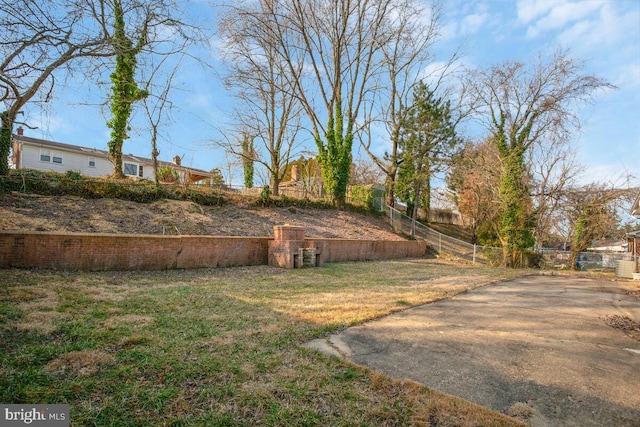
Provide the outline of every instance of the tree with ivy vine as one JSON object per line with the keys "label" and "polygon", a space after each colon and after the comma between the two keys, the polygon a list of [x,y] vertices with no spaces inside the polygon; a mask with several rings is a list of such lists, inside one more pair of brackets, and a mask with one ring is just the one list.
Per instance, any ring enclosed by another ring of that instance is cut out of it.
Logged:
{"label": "tree with ivy vine", "polygon": [[125,16],[121,0],[114,0],[114,31],[113,40],[116,60],[115,69],[110,78],[113,84],[111,106],[112,118],[107,122],[107,126],[112,129],[108,144],[110,156],[114,165],[113,177],[124,178],[124,173],[122,167],[122,149],[124,140],[128,138],[128,124],[132,109],[132,104],[149,96],[147,91],[139,89],[135,81],[135,75],[137,63],[137,56],[141,51],[147,38],[146,29],[143,29],[135,46],[131,38],[127,36],[125,29]]}
{"label": "tree with ivy vine", "polygon": [[246,188],[252,188],[254,182],[255,164],[254,166],[255,150],[253,137],[250,134],[245,132],[242,136],[241,146],[242,152],[241,158],[242,162],[244,179],[244,184]]}
{"label": "tree with ivy vine", "polygon": [[487,70],[470,74],[468,85],[477,96],[476,102],[499,154],[501,167],[499,194],[499,216],[498,234],[503,250],[503,266],[510,267],[518,266],[525,250],[534,244],[533,229],[535,222],[534,209],[529,187],[530,174],[528,164],[531,148],[534,144],[545,144],[560,137],[567,141],[580,122],[574,110],[579,101],[589,101],[598,89],[612,87],[602,79],[582,73],[583,63],[567,55],[566,51],[558,50],[549,59],[540,55],[534,63],[507,62]]}

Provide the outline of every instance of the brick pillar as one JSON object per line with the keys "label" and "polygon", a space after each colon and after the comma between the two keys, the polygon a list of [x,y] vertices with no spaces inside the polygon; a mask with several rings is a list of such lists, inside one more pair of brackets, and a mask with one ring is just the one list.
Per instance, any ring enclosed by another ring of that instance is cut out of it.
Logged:
{"label": "brick pillar", "polygon": [[269,265],[277,266],[287,268],[301,268],[303,264],[304,230],[302,227],[287,225],[280,226],[274,226],[274,240],[269,242]]}

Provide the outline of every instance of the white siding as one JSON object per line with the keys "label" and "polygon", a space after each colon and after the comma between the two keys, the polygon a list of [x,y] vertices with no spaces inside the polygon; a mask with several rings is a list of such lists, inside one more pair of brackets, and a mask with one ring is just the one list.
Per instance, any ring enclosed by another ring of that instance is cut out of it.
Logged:
{"label": "white siding", "polygon": [[[69,171],[74,171],[86,176],[95,177],[110,176],[113,172],[113,166],[106,151],[98,151],[88,148],[39,140],[32,138],[22,140],[17,139],[16,143],[20,152],[18,168],[51,171],[62,173]],[[123,163],[135,164],[135,175],[126,175],[138,179],[154,180],[155,176],[151,160],[129,155],[123,155]],[[172,165],[178,171],[180,178],[184,179],[185,171],[190,169]],[[205,171],[192,170],[199,176],[208,175]],[[142,166],[142,176],[139,175]],[[167,161],[161,164],[168,165]]]}
{"label": "white siding", "polygon": [[[78,172],[84,175],[97,177],[111,174],[113,169],[112,163],[103,157],[93,156],[61,150],[53,148],[43,148],[22,143],[21,168],[60,172],[73,171]],[[51,154],[50,161],[41,161],[41,153],[48,150]],[[89,167],[89,157],[95,158],[96,167]],[[51,160],[55,157],[62,156],[62,163],[55,163]]]}
{"label": "white siding", "polygon": [[[22,142],[22,151],[20,168],[59,172],[62,173],[69,171],[74,171],[86,176],[95,177],[101,177],[113,174],[113,163],[101,153],[78,153],[55,148],[43,147]],[[154,180],[153,166],[137,160],[130,160],[123,157],[123,162],[135,164],[138,170],[141,165],[143,168],[143,179]],[[45,152],[49,152],[49,161],[45,161],[41,160],[41,155]],[[62,157],[62,163],[53,163],[54,156],[57,161],[59,157]],[[90,166],[90,159],[95,160],[95,166]]]}

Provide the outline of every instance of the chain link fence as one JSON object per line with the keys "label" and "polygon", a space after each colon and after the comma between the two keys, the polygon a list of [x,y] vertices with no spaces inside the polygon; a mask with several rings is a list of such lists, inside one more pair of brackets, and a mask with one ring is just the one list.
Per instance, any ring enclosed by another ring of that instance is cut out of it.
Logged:
{"label": "chain link fence", "polygon": [[[593,252],[580,252],[576,260],[577,268],[581,270],[600,269],[617,269],[619,265],[619,261],[634,261],[639,258],[630,253],[610,252]],[[571,260],[571,251],[566,251],[544,248],[538,251],[543,255],[544,267],[551,268],[569,268]]]}
{"label": "chain link fence", "polygon": [[386,214],[392,228],[397,232],[412,236],[418,239],[425,240],[430,248],[439,253],[447,253],[474,263],[491,264],[499,264],[502,260],[502,249],[500,248],[477,245],[472,244],[441,233],[419,222],[414,220],[396,209],[386,206]]}
{"label": "chain link fence", "polygon": [[[491,265],[500,265],[503,259],[502,248],[477,245],[472,244],[441,233],[411,218],[394,208],[386,206],[386,217],[395,231],[420,239],[425,240],[430,248],[438,253],[445,253],[476,263]],[[580,252],[576,262],[578,269],[584,270],[601,269],[619,269],[620,261],[635,260],[631,254],[624,253]],[[542,249],[534,251],[540,255],[540,268],[571,268],[571,252],[549,249]],[[527,260],[521,258],[520,265],[526,265]]]}

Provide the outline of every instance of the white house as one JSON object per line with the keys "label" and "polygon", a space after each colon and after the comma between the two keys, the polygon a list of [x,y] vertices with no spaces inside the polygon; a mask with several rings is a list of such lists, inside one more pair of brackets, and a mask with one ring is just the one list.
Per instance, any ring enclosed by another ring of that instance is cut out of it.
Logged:
{"label": "white house", "polygon": [[[60,172],[74,171],[86,176],[97,177],[111,175],[113,171],[113,165],[107,151],[50,141],[24,136],[22,128],[18,128],[18,133],[13,136],[13,147],[12,161],[17,169],[30,169]],[[122,155],[124,175],[137,179],[155,180],[155,173],[152,160],[131,155]],[[180,164],[180,157],[176,156],[173,163],[163,161],[159,161],[159,166],[170,166],[178,172],[181,180],[187,179],[189,183],[208,183],[212,182],[213,175],[206,171],[185,167]]]}

